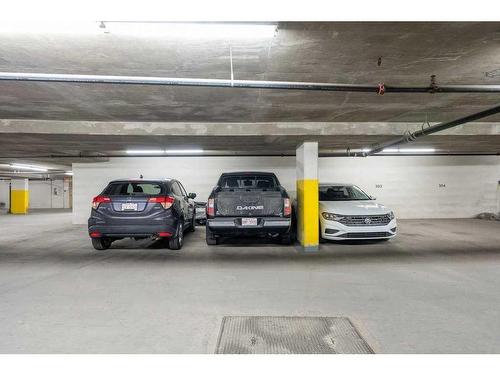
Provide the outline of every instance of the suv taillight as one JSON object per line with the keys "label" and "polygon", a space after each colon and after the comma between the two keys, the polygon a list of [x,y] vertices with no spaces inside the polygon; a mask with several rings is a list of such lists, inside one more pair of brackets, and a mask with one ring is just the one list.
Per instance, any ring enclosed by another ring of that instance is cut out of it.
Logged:
{"label": "suv taillight", "polygon": [[101,203],[104,203],[111,202],[111,199],[108,197],[99,195],[99,196],[94,197],[92,201],[92,205],[93,209],[97,209]]}
{"label": "suv taillight", "polygon": [[157,197],[153,197],[149,198],[148,202],[151,203],[160,203],[163,207],[165,209],[169,209],[173,204],[175,200],[173,197],[167,196],[159,196]]}
{"label": "suv taillight", "polygon": [[214,217],[215,215],[215,205],[214,198],[209,198],[207,204],[207,212],[206,212],[208,217]]}
{"label": "suv taillight", "polygon": [[285,217],[289,217],[291,215],[292,209],[291,205],[290,200],[289,198],[284,198],[284,215]]}

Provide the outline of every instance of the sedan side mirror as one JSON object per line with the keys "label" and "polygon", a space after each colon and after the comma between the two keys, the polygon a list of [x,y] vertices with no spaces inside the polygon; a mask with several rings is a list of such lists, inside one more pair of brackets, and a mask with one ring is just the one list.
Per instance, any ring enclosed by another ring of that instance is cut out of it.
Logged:
{"label": "sedan side mirror", "polygon": [[197,194],[196,196],[196,193],[189,193],[188,196],[188,198],[192,199],[196,198]]}
{"label": "sedan side mirror", "polygon": [[371,195],[369,196],[371,200],[376,200],[376,197]]}

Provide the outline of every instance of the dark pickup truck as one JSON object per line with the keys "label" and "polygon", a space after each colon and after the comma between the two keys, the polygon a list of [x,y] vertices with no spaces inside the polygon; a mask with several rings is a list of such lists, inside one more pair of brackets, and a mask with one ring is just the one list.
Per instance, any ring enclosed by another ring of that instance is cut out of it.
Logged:
{"label": "dark pickup truck", "polygon": [[283,244],[290,244],[292,240],[291,222],[292,210],[290,199],[286,191],[280,184],[275,174],[264,172],[234,172],[222,174],[216,186],[210,194],[207,204],[206,241],[208,245],[216,245],[220,237],[249,236],[268,236],[272,238],[280,238]]}

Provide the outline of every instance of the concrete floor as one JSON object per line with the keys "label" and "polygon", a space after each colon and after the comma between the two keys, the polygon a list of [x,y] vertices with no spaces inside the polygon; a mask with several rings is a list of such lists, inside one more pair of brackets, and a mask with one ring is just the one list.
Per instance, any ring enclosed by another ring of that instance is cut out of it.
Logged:
{"label": "concrete floor", "polygon": [[251,244],[234,243],[208,248],[204,243],[204,227],[186,237],[185,247],[180,253],[163,249],[147,240],[137,242],[126,240],[115,243],[109,252],[93,251],[84,226],[71,225],[71,214],[67,212],[37,212],[26,217],[0,215],[0,353],[213,353],[223,315],[348,316],[374,350],[380,353],[500,353],[500,223],[472,219],[456,220],[400,220],[400,236],[389,242],[362,244],[324,244],[317,255],[301,255],[294,248],[255,242]]}

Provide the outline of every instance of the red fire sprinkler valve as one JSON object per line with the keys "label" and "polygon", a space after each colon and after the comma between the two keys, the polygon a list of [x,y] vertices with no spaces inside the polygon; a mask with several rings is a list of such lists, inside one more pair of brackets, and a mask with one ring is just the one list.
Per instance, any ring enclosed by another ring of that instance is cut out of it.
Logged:
{"label": "red fire sprinkler valve", "polygon": [[377,93],[379,95],[384,95],[384,94],[386,90],[385,85],[384,83],[380,83],[378,84]]}

